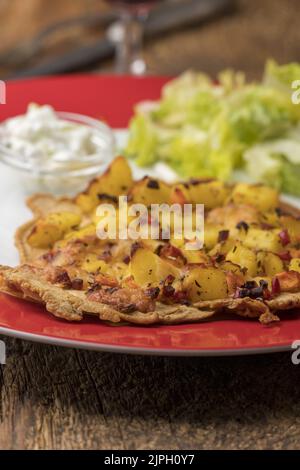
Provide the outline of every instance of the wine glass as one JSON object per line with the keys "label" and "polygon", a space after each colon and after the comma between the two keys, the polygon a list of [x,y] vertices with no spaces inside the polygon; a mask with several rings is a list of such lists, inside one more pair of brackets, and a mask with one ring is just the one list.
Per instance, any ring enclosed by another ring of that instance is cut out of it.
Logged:
{"label": "wine glass", "polygon": [[108,33],[109,39],[114,43],[116,48],[115,71],[118,74],[122,74],[143,75],[146,70],[146,65],[142,55],[143,41],[144,23],[148,15],[151,8],[157,3],[164,0],[105,0],[113,4],[118,8],[120,15],[120,20],[109,28]]}

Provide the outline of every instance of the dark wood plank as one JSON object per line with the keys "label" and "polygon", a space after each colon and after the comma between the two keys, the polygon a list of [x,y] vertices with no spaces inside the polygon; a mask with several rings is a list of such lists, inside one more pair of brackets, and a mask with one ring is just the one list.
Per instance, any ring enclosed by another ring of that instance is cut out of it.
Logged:
{"label": "dark wood plank", "polygon": [[253,357],[219,358],[167,358],[106,354],[40,345],[6,338],[8,350],[7,364],[3,366],[0,378],[1,397],[0,448],[5,449],[140,449],[213,449],[257,448],[292,449],[299,448],[300,436],[300,368],[291,364],[290,353]]}

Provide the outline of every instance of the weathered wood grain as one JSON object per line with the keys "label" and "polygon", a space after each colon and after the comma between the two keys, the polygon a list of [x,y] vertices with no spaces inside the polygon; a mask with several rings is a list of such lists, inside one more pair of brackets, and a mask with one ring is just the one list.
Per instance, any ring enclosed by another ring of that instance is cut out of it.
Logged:
{"label": "weathered wood grain", "polygon": [[1,408],[0,421],[0,449],[148,449],[267,449],[299,449],[300,443],[300,367],[292,365],[289,353],[255,357],[225,358],[165,358],[107,354],[81,351],[41,345],[5,338],[8,348],[7,364],[2,367],[0,378]]}

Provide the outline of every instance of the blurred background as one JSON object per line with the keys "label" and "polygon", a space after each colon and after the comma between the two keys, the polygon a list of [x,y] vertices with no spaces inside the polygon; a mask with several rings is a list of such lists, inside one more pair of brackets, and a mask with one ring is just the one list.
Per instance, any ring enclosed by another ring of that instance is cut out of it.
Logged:
{"label": "blurred background", "polygon": [[[169,0],[167,7],[162,2],[158,2],[147,20],[144,53],[148,73],[174,75],[190,68],[206,71],[214,76],[219,70],[228,67],[244,70],[249,78],[260,78],[265,59],[273,56],[279,63],[300,60],[299,44],[300,40],[299,18],[300,0],[197,0],[197,4],[202,4],[202,10],[197,9],[189,0]],[[0,74],[1,78],[82,71],[106,72],[113,71],[113,46],[107,38],[107,28],[117,19],[118,2],[106,0],[0,0]],[[172,11],[179,3],[188,5],[182,10]]]}

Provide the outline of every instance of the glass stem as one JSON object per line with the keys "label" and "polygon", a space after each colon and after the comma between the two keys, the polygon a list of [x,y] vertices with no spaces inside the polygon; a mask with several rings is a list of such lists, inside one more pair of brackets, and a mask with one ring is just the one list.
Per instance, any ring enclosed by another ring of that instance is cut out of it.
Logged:
{"label": "glass stem", "polygon": [[116,44],[116,73],[121,74],[126,74],[141,75],[145,73],[146,66],[142,55],[143,41],[143,24],[144,16],[136,15],[129,11],[124,9],[121,13],[120,29],[122,28],[121,34],[119,36],[119,40]]}

